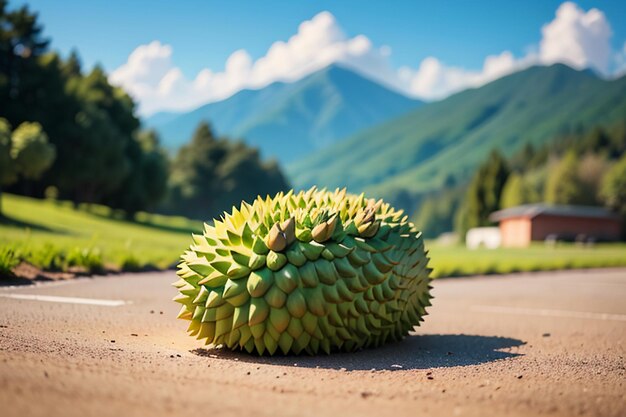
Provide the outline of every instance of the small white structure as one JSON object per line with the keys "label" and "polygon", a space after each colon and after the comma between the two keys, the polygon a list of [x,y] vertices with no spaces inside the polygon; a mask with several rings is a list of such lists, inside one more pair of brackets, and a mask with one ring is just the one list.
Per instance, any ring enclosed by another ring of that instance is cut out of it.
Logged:
{"label": "small white structure", "polygon": [[466,246],[470,249],[476,249],[482,247],[490,249],[498,248],[501,244],[501,235],[499,227],[479,227],[477,228],[473,228],[468,231],[466,235]]}

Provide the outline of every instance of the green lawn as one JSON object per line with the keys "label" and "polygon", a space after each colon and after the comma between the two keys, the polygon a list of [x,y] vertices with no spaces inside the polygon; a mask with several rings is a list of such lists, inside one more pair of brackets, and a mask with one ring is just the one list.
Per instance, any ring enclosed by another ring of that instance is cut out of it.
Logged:
{"label": "green lawn", "polygon": [[109,209],[101,206],[93,207],[89,210],[76,210],[67,202],[44,201],[12,195],[4,194],[2,200],[3,213],[9,220],[0,223],[0,246],[12,245],[31,253],[60,251],[66,252],[90,250],[99,254],[106,265],[119,267],[125,264],[131,269],[135,266],[153,265],[160,268],[165,268],[174,263],[182,252],[191,242],[191,232],[201,232],[203,224],[180,217],[138,214],[139,222],[133,222],[111,218]]}
{"label": "green lawn", "polygon": [[435,277],[518,272],[525,271],[553,270],[579,268],[589,268],[619,266],[626,266],[626,244],[622,243],[612,244],[600,244],[590,247],[584,247],[563,243],[553,247],[546,246],[540,242],[528,248],[501,248],[493,250],[483,249],[470,250],[462,246],[438,246],[434,244],[427,244]]}
{"label": "green lawn", "polygon": [[[0,275],[2,275],[2,265],[8,250],[18,251],[19,257],[45,269],[52,264],[61,269],[69,264],[88,266],[102,264],[106,266],[131,270],[147,265],[165,268],[175,263],[178,257],[191,242],[190,233],[202,231],[202,223],[179,217],[140,214],[138,223],[112,218],[110,209],[100,206],[76,210],[68,203],[36,200],[29,198],[5,194],[2,199],[3,211],[9,220],[0,221]],[[435,277],[540,270],[618,266],[626,266],[626,244],[604,244],[591,247],[579,247],[572,244],[566,244],[550,247],[538,244],[526,249],[468,250],[461,246],[445,247],[428,242]]]}

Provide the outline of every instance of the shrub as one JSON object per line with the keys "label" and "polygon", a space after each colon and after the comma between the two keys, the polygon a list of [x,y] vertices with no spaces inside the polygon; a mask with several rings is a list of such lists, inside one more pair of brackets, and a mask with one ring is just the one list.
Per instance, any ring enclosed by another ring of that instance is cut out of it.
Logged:
{"label": "shrub", "polygon": [[42,269],[48,271],[59,271],[64,269],[66,256],[64,251],[48,243],[40,249],[34,250],[29,250],[27,255],[25,256],[25,260]]}
{"label": "shrub", "polygon": [[0,276],[13,276],[13,269],[18,265],[20,261],[21,251],[14,246],[10,245],[0,247]]}
{"label": "shrub", "polygon": [[79,267],[83,267],[89,272],[101,272],[104,268],[102,253],[98,248],[85,247],[83,248],[76,247],[68,252],[66,259],[66,265],[69,267],[75,266]]}
{"label": "shrub", "polygon": [[131,272],[136,272],[141,270],[142,269],[142,265],[138,258],[134,256],[135,255],[128,253],[130,254],[126,254],[122,260],[121,265],[121,269],[122,271]]}

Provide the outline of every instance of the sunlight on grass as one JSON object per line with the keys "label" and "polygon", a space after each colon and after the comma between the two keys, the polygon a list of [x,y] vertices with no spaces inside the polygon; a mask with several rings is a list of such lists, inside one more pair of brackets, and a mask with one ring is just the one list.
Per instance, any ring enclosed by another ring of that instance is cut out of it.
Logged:
{"label": "sunlight on grass", "polygon": [[[58,203],[4,194],[3,199],[3,210],[10,222],[0,223],[0,244],[9,244],[18,245],[36,253],[44,251],[51,247],[68,253],[78,248],[96,248],[101,251],[104,263],[118,267],[124,264],[141,265],[151,265],[161,268],[165,268],[175,263],[181,252],[190,244],[192,231],[200,232],[202,228],[201,222],[193,221],[180,217],[171,217],[141,213],[138,217],[138,222],[127,221],[111,212],[110,208],[99,206],[91,207],[89,211],[73,209],[71,205],[65,202]],[[108,217],[113,214],[114,218]]]}
{"label": "sunlight on grass", "polygon": [[[123,219],[123,214],[102,206],[83,207],[77,211],[67,202],[42,201],[29,198],[4,194],[3,199],[3,210],[9,220],[0,224],[0,247],[8,266],[14,263],[14,254],[29,254],[25,258],[34,264],[45,269],[59,270],[72,265],[84,266],[96,272],[101,265],[132,271],[140,269],[148,265],[160,268],[166,268],[176,263],[179,256],[191,242],[191,233],[203,230],[201,222],[178,217],[140,213],[134,223]],[[619,266],[626,266],[626,244],[601,244],[590,247],[581,247],[571,244],[561,244],[553,248],[538,244],[526,249],[469,250],[461,246],[443,247],[430,242],[428,246],[435,277],[501,273],[528,271]]]}
{"label": "sunlight on grass", "polygon": [[436,244],[426,245],[430,249],[431,265],[434,269],[434,277],[518,272],[525,271],[554,270],[576,268],[587,268],[621,266],[626,266],[626,244],[621,243],[611,244],[598,244],[590,247],[578,246],[571,244],[562,244],[552,247],[539,243],[527,248],[503,248],[492,250],[483,248],[474,250],[470,250],[462,246],[437,246]]}

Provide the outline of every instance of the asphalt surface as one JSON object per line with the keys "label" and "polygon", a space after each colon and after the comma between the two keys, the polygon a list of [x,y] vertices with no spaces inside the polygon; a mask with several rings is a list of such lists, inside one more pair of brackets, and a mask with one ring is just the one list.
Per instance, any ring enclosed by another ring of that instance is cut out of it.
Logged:
{"label": "asphalt surface", "polygon": [[26,287],[0,287],[0,400],[2,416],[162,416],[237,415],[266,416],[294,415],[395,416],[522,416],[543,415],[566,416],[626,416],[626,269],[613,269],[438,280],[434,284],[435,299],[424,324],[402,342],[353,354],[264,358],[217,349],[206,349],[185,334],[186,322],[175,319],[179,305],[170,301],[176,290],[169,285],[175,278],[172,272],[100,277]]}

